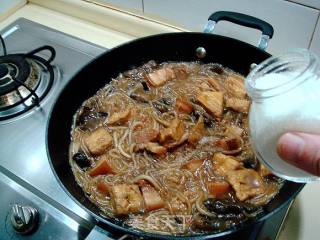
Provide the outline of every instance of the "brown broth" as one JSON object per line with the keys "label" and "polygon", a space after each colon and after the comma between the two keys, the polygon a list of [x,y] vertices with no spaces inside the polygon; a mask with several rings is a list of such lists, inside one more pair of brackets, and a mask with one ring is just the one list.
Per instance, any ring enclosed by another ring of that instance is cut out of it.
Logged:
{"label": "brown broth", "polygon": [[[242,218],[243,213],[236,213],[237,219],[226,220],[223,215],[211,211],[204,204],[204,200],[216,198],[208,188],[209,183],[220,181],[229,182],[228,177],[218,174],[214,167],[213,154],[221,152],[239,162],[242,169],[252,168],[258,174],[262,181],[264,192],[248,197],[243,201],[239,200],[233,186],[223,195],[218,198],[229,201],[242,207],[241,202],[252,205],[256,208],[254,212],[260,212],[260,206],[265,204],[277,194],[281,186],[281,180],[269,174],[265,177],[262,170],[267,171],[257,160],[250,147],[247,133],[248,125],[248,118],[247,113],[238,112],[224,106],[223,113],[220,118],[216,118],[201,105],[197,99],[199,92],[208,91],[213,92],[220,91],[224,93],[224,102],[234,94],[225,87],[226,78],[234,74],[243,81],[243,77],[229,69],[217,64],[203,64],[196,62],[167,62],[159,64],[151,61],[144,65],[121,74],[85,102],[75,115],[72,130],[72,142],[70,146],[70,163],[76,180],[91,201],[100,208],[102,216],[115,217],[124,217],[122,221],[131,226],[145,231],[166,234],[190,234],[195,232],[222,231],[249,218],[248,214]],[[157,191],[164,203],[163,207],[149,212],[144,208],[137,212],[133,212],[120,216],[116,212],[114,199],[109,194],[97,189],[97,184],[102,181],[110,187],[121,184],[141,184],[139,179],[148,184]],[[190,144],[188,140],[179,144],[176,139],[160,143],[158,139],[154,141],[159,145],[166,147],[167,152],[161,156],[146,150],[138,151],[134,150],[137,145],[134,140],[137,133],[152,130],[163,132],[175,118],[184,124],[184,133],[189,136],[200,116],[204,117],[205,133],[195,144]],[[112,137],[112,145],[105,150],[102,155],[93,155],[84,140],[97,128],[104,128]],[[239,149],[229,151],[217,146],[217,141],[222,139],[231,138],[230,126],[242,131]],[[153,87],[148,80],[148,75],[160,69],[171,69],[175,76],[159,87]],[[115,173],[91,177],[89,173],[95,167],[103,155]],[[108,120],[113,114],[130,109],[130,120],[117,124],[108,124]],[[193,108],[192,113],[182,113],[177,111],[176,104],[178,98],[185,99]],[[86,167],[81,167],[75,161],[74,155],[80,151],[88,162]],[[192,170],[188,167],[190,162],[195,160],[202,161],[199,168]],[[219,215],[222,222],[218,227],[213,227],[212,223]],[[213,86],[208,79],[214,79],[222,89]],[[244,95],[244,100],[249,101],[248,97]],[[205,220],[207,225],[203,224]]]}

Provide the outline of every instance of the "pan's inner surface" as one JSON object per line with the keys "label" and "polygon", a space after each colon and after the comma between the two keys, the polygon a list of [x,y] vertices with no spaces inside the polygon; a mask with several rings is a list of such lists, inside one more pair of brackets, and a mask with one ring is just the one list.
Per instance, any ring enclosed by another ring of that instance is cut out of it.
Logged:
{"label": "pan's inner surface", "polygon": [[[116,77],[119,73],[131,68],[138,66],[153,58],[156,62],[171,61],[194,61],[198,60],[195,53],[196,49],[200,46],[205,48],[207,52],[207,56],[201,60],[204,62],[217,62],[235,71],[245,75],[248,73],[250,64],[260,62],[270,55],[249,45],[236,40],[212,35],[193,33],[182,33],[180,34],[166,34],[138,40],[114,49],[98,58],[80,71],[65,88],[58,99],[52,111],[48,126],[48,149],[51,165],[57,177],[69,194],[101,221],[124,231],[135,231],[121,227],[121,223],[116,220],[110,219],[107,220],[99,216],[99,211],[85,196],[81,189],[74,180],[71,170],[68,166],[68,149],[70,142],[70,131],[73,115],[83,102],[92,95],[110,79]],[[301,185],[292,183],[286,183],[278,195],[265,209],[264,217],[278,209],[296,195],[301,188]]]}

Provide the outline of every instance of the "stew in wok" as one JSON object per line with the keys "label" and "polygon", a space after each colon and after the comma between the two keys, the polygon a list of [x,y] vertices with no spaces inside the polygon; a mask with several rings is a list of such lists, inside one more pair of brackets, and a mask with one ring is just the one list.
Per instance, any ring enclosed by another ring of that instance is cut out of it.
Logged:
{"label": "stew in wok", "polygon": [[161,62],[150,61],[140,67],[124,72],[100,89],[95,95],[86,100],[74,116],[69,160],[75,179],[87,196],[101,211],[101,215],[120,219],[128,225],[145,231],[166,234],[189,234],[199,232],[216,232],[225,230],[251,218],[262,211],[262,206],[268,203],[280,190],[283,181],[269,172],[263,165],[258,162],[250,146],[248,136],[248,112],[250,101],[245,90],[243,76],[219,64],[194,62]]}

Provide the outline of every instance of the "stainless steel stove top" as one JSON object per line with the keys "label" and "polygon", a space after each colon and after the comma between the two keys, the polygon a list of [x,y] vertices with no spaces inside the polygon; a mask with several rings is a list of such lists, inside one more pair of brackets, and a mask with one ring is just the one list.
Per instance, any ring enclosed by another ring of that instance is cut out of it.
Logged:
{"label": "stainless steel stove top", "polygon": [[[21,115],[15,118],[3,121],[0,121],[0,171],[12,178],[15,178],[19,184],[23,184],[38,194],[53,206],[63,212],[76,218],[83,219],[89,221],[93,221],[85,211],[72,201],[59,185],[50,168],[47,156],[45,144],[45,134],[48,115],[52,106],[60,91],[68,82],[75,73],[95,57],[107,50],[106,49],[54,30],[22,18],[16,21],[1,31],[1,33],[6,43],[8,54],[17,53],[25,53],[43,45],[51,45],[56,51],[56,57],[52,63],[55,75],[52,88],[43,101],[40,102],[40,107],[36,107]],[[46,58],[46,52],[41,52],[39,55]]]}
{"label": "stainless steel stove top", "polygon": [[[96,221],[71,199],[60,186],[52,172],[48,160],[46,150],[46,127],[49,113],[56,99],[63,88],[77,71],[94,58],[105,51],[106,49],[22,18],[11,24],[0,32],[6,42],[8,54],[25,53],[44,45],[52,46],[56,52],[56,57],[52,63],[54,70],[54,78],[53,85],[46,97],[41,101],[39,107],[35,107],[23,114],[11,119],[0,122],[0,191],[1,195],[0,208],[0,239],[77,239],[117,239],[115,232],[110,233],[97,226]],[[254,229],[249,229],[236,239],[275,239],[290,206],[289,204],[267,221],[259,224]],[[31,222],[30,218],[38,222],[38,229],[34,230],[32,235],[24,236],[14,230],[12,224],[19,227],[20,221]],[[44,51],[38,54],[45,59],[49,58],[49,54]],[[34,212],[38,212],[40,218],[36,219]],[[120,238],[125,240],[125,235]]]}

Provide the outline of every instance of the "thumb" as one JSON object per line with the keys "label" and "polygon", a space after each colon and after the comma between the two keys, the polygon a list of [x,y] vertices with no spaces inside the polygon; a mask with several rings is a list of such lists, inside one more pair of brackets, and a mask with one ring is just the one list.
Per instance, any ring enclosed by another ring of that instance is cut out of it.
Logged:
{"label": "thumb", "polygon": [[291,133],[287,133],[281,136],[278,141],[277,150],[280,157],[290,163],[314,175],[320,176],[320,135],[316,135],[297,132],[293,132]]}

